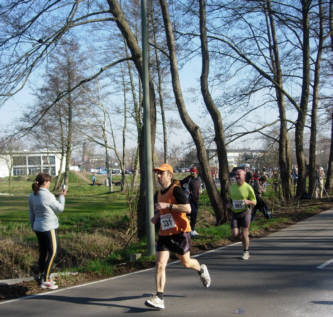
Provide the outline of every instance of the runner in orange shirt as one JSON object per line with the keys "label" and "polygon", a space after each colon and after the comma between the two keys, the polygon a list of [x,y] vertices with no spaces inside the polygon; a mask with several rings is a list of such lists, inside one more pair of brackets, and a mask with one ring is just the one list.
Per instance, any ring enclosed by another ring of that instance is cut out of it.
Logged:
{"label": "runner in orange shirt", "polygon": [[166,280],[166,268],[171,251],[175,253],[184,267],[197,271],[204,287],[209,288],[211,281],[210,277],[206,264],[200,264],[197,260],[190,257],[191,238],[190,234],[191,228],[189,221],[186,215],[191,212],[191,207],[184,192],[181,188],[179,182],[173,180],[173,169],[171,165],[164,163],[160,167],[153,169],[156,173],[161,189],[155,196],[155,214],[151,221],[155,224],[160,224],[159,236],[157,241],[156,280],[156,294],[145,302],[146,305],[157,309],[165,309],[163,296]]}

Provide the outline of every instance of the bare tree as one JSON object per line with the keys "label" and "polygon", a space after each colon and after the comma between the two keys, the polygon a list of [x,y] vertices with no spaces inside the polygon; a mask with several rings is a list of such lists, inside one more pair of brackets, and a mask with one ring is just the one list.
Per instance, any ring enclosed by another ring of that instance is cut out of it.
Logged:
{"label": "bare tree", "polygon": [[224,128],[221,115],[212,97],[208,87],[209,65],[210,62],[209,57],[206,23],[206,0],[200,0],[200,30],[201,48],[202,62],[201,85],[202,94],[204,101],[214,123],[215,138],[214,138],[217,148],[217,154],[219,162],[219,176],[221,187],[221,193],[223,204],[224,215],[223,219],[227,219],[227,210],[226,206],[229,199],[228,190],[229,192],[229,170],[228,165],[226,144],[225,143]]}
{"label": "bare tree", "polygon": [[13,160],[13,155],[16,151],[20,150],[20,148],[22,145],[20,141],[12,137],[8,137],[10,138],[1,138],[0,143],[0,157],[5,163],[8,169],[9,174],[8,181],[9,186],[13,185],[12,184],[13,168],[14,163]]}
{"label": "bare tree", "polygon": [[[131,53],[132,58],[137,71],[141,78],[143,73],[142,68],[142,52],[137,40],[127,21],[121,8],[117,0],[108,0],[109,7],[112,14],[118,27],[122,34]],[[140,193],[138,205],[137,225],[138,227],[138,236],[140,237],[144,236],[145,230],[145,212],[146,190],[144,184],[144,180],[142,176],[140,183]],[[149,81],[149,94],[151,110],[151,138],[152,150],[155,144],[156,124],[156,115],[155,92],[153,81],[150,76]],[[140,163],[140,171],[141,175],[145,175],[144,153],[143,140],[143,135],[142,133],[139,145]]]}
{"label": "bare tree", "polygon": [[[330,106],[328,112],[328,116],[331,120],[331,135],[330,152],[328,164],[327,179],[326,177],[325,189],[328,191],[332,190],[333,186],[333,117],[332,104],[332,100],[329,102]],[[329,20],[330,42],[330,54],[332,57],[333,53],[333,0],[329,0]],[[331,68],[333,71],[333,63],[331,63]]]}
{"label": "bare tree", "polygon": [[209,165],[209,162],[203,138],[199,127],[191,119],[186,109],[179,78],[175,44],[172,26],[169,14],[168,6],[165,0],[160,0],[165,29],[167,38],[170,60],[170,68],[171,72],[173,89],[179,113],[183,123],[191,135],[196,146],[202,174],[212,206],[214,210],[216,218],[216,223],[221,223],[225,220],[223,210],[223,203],[212,177]]}
{"label": "bare tree", "polygon": [[312,98],[311,121],[311,135],[310,139],[309,160],[309,188],[308,192],[313,194],[316,184],[316,147],[317,133],[318,113],[319,92],[320,76],[321,64],[324,42],[324,17],[323,12],[322,1],[318,0],[318,18],[319,22],[318,29],[318,43],[317,54],[315,62],[314,71],[314,76],[312,88],[313,89]]}
{"label": "bare tree", "polygon": [[[75,40],[70,41],[63,41],[56,52],[49,57],[49,71],[45,77],[45,84],[39,90],[37,94],[38,103],[24,116],[25,127],[20,129],[24,129],[34,135],[40,144],[49,145],[56,149],[60,149],[65,164],[65,171],[63,177],[63,182],[68,185],[68,180],[69,168],[71,159],[72,145],[75,125],[75,121],[81,121],[77,118],[86,104],[83,91],[70,92],[63,100],[57,102],[48,113],[46,113],[41,120],[40,114],[44,112],[48,104],[49,100],[55,99],[59,92],[66,90],[71,91],[73,86],[82,79],[83,65],[83,57],[79,52],[79,47]],[[60,185],[61,174],[58,175],[55,188]],[[35,124],[36,120],[39,120],[39,125]]]}
{"label": "bare tree", "polygon": [[157,75],[157,82],[159,101],[160,105],[162,122],[163,140],[163,146],[164,150],[163,159],[164,162],[168,162],[168,146],[167,125],[166,116],[164,102],[163,91],[162,68],[161,62],[160,60],[157,39],[157,25],[155,25],[159,22],[154,20],[158,20],[154,12],[154,5],[151,10],[152,14],[151,20],[152,26],[153,43],[154,47],[155,59]]}

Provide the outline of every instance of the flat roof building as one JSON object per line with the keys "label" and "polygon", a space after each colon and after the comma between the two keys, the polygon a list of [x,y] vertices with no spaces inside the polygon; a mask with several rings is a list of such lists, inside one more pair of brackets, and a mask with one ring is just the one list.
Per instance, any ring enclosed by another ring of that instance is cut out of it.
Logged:
{"label": "flat roof building", "polygon": [[[44,172],[54,176],[58,175],[60,168],[61,157],[61,153],[54,151],[17,151],[9,153],[0,153],[0,177],[8,177],[11,170],[11,175],[16,176],[23,176],[36,175],[40,172]],[[65,165],[64,162],[60,172],[64,172]]]}

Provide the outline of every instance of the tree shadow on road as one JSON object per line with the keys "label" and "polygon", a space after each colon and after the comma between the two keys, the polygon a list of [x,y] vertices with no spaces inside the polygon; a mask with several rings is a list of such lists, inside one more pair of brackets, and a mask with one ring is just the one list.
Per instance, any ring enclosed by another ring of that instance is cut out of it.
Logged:
{"label": "tree shadow on road", "polygon": [[333,301],[311,301],[311,303],[315,304],[328,305],[333,305]]}
{"label": "tree shadow on road", "polygon": [[[39,297],[39,299],[59,301],[64,302],[78,304],[103,306],[128,309],[127,313],[140,313],[155,310],[154,308],[149,308],[119,304],[115,302],[127,301],[139,299],[148,299],[153,294],[149,293],[149,294],[146,293],[138,296],[124,296],[109,298],[104,298],[82,297],[59,296],[57,295],[47,295]],[[163,297],[185,297],[178,295],[166,295]],[[142,301],[142,305],[144,305],[144,301]]]}

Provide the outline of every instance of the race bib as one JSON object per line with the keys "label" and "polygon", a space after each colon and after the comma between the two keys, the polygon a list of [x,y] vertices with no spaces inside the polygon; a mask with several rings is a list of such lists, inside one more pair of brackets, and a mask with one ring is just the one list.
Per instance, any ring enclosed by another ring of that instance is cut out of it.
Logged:
{"label": "race bib", "polygon": [[160,221],[162,230],[167,230],[176,227],[172,214],[168,213],[169,214],[164,214],[160,216]]}
{"label": "race bib", "polygon": [[245,205],[245,204],[244,200],[233,200],[233,207],[235,210],[244,209]]}

